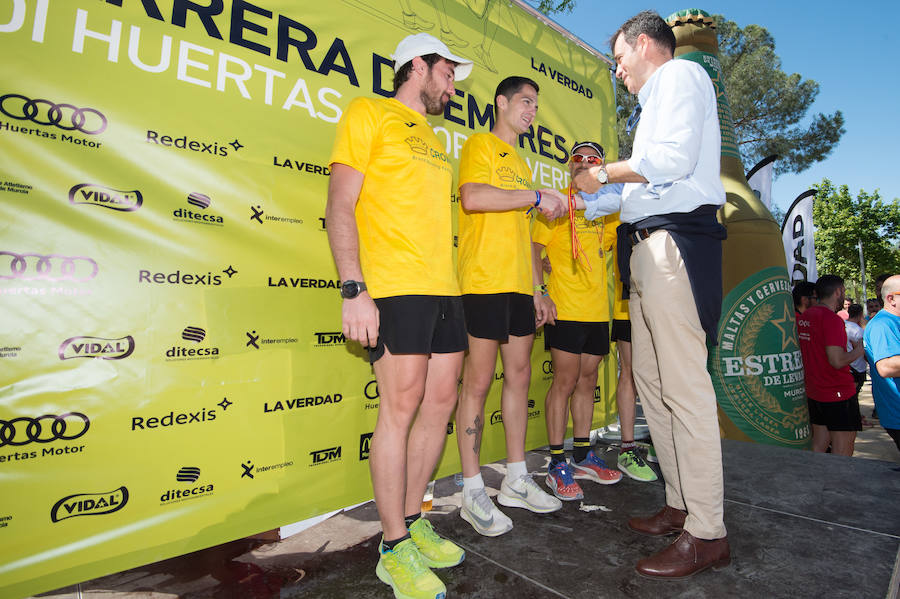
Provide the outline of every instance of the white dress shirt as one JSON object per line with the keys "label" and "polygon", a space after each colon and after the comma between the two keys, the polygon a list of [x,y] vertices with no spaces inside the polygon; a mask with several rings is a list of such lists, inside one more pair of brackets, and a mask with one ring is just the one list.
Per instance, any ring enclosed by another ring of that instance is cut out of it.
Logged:
{"label": "white dress shirt", "polygon": [[[635,135],[632,156],[626,161],[633,171],[647,179],[649,183],[626,183],[622,192],[620,220],[631,224],[653,215],[690,212],[702,205],[722,206],[725,202],[725,193],[720,177],[721,145],[720,129],[715,91],[709,76],[701,66],[689,60],[673,59],[660,66],[647,81],[638,94],[642,111]],[[618,210],[619,206],[612,206],[613,194],[582,194],[586,208],[585,217],[589,219]]]}

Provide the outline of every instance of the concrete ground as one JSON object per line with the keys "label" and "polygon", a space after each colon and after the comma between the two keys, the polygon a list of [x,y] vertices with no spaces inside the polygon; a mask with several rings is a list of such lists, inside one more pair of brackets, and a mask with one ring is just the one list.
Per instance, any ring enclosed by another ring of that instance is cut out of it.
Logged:
{"label": "concrete ground", "polygon": [[[611,487],[584,483],[585,500],[565,504],[558,513],[541,515],[506,507],[515,529],[498,538],[483,538],[458,516],[459,490],[451,476],[437,481],[431,520],[439,532],[465,548],[467,559],[455,568],[437,571],[448,587],[448,597],[487,598],[513,596],[517,599],[623,597],[633,598],[810,597],[896,597],[900,580],[900,452],[879,425],[860,432],[854,458],[820,454],[732,441],[723,441],[725,473],[725,519],[733,556],[732,566],[718,572],[705,572],[683,581],[659,581],[642,578],[633,569],[635,561],[664,547],[669,540],[641,537],[626,527],[628,516],[652,513],[664,503],[664,484],[625,480]],[[334,516],[297,535],[276,542],[262,538],[245,539],[40,595],[57,599],[96,598],[262,599],[303,597],[340,598],[390,598],[390,589],[374,576],[380,527],[373,503]],[[529,452],[527,465],[541,483],[549,457],[546,451]],[[484,467],[485,482],[495,495],[505,469],[502,463]],[[871,417],[871,395],[867,387],[861,397],[862,414]],[[614,463],[614,447],[606,459]]]}

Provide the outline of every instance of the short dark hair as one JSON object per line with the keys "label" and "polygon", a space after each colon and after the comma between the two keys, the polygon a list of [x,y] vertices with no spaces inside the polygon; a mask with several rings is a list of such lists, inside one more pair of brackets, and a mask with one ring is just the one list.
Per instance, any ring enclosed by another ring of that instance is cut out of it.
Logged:
{"label": "short dark hair", "polygon": [[531,79],[523,76],[510,76],[501,81],[498,85],[493,96],[495,103],[497,97],[502,95],[511,101],[513,96],[521,90],[523,86],[528,85],[534,88],[535,92],[539,93],[540,89],[537,83]]}
{"label": "short dark hair", "polygon": [[[408,79],[412,69],[413,60],[411,60],[405,64],[395,73],[393,81],[393,87],[395,94],[399,89]],[[435,53],[421,56],[421,57],[430,69],[443,57]]]}
{"label": "short dark hair", "polygon": [[859,304],[855,303],[851,303],[847,310],[850,319],[854,319],[862,315],[863,311],[863,306]]}
{"label": "short dark hair", "polygon": [[840,287],[844,285],[844,280],[840,277],[836,275],[824,275],[819,277],[815,285],[816,293],[820,301],[825,298],[831,297],[836,291]]}
{"label": "short dark hair", "polygon": [[645,34],[674,56],[676,41],[671,28],[655,11],[645,10],[632,17],[622,24],[609,40],[610,48],[614,52],[614,46],[619,35],[623,35],[626,42],[629,46],[634,47],[637,37],[641,34]]}
{"label": "short dark hair", "polygon": [[800,281],[795,284],[792,293],[793,301],[795,308],[800,306],[802,297],[813,297],[816,291],[815,284],[807,281]]}
{"label": "short dark hair", "polygon": [[882,283],[882,285],[885,281],[893,275],[889,273],[885,273],[878,275],[878,276],[875,280],[875,284]]}

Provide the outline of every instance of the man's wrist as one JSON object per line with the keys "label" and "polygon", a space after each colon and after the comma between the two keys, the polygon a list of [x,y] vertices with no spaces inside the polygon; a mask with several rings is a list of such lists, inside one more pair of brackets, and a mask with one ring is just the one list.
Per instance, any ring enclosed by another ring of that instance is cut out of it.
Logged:
{"label": "man's wrist", "polygon": [[343,282],[340,290],[340,294],[343,299],[354,299],[367,290],[366,284],[362,281],[351,280],[347,280]]}

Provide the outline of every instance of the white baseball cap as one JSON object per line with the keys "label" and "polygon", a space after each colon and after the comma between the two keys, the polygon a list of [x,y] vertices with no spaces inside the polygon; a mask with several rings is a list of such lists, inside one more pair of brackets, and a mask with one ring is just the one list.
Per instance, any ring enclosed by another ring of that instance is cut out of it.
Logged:
{"label": "white baseball cap", "polygon": [[410,35],[400,41],[392,57],[395,62],[394,71],[398,72],[400,68],[411,61],[417,56],[421,57],[430,54],[436,54],[447,60],[457,64],[454,77],[457,82],[464,79],[471,73],[473,66],[473,61],[452,54],[444,43],[433,36],[425,33]]}

